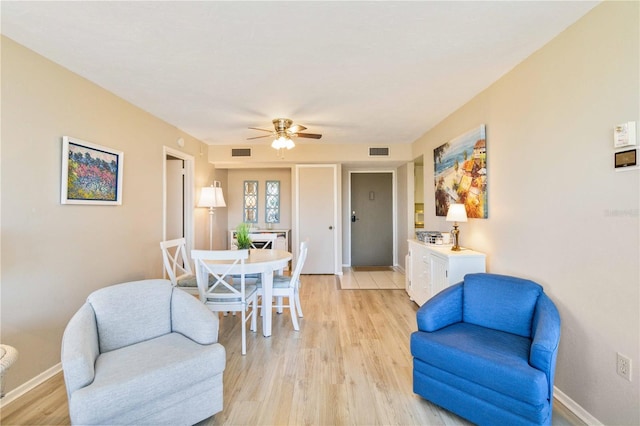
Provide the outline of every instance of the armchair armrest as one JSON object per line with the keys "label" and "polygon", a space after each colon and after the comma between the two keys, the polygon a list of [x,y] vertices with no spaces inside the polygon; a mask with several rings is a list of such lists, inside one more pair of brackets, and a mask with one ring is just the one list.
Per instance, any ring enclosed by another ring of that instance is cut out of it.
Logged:
{"label": "armchair armrest", "polygon": [[462,282],[445,289],[430,299],[418,310],[417,315],[418,331],[432,332],[452,324],[462,321],[463,282]]}
{"label": "armchair armrest", "polygon": [[85,303],[72,318],[65,329],[62,340],[61,357],[67,391],[69,397],[76,390],[84,387],[93,382],[95,374],[95,362],[99,354],[98,334],[94,311],[88,303]]}
{"label": "armchair armrest", "polygon": [[219,320],[217,316],[202,303],[198,299],[182,290],[175,288],[174,287],[171,300],[171,311],[172,331],[180,333],[186,337],[200,344],[205,345],[217,343],[218,339]]}
{"label": "armchair armrest", "polygon": [[554,303],[542,292],[538,299],[535,310],[532,325],[532,341],[529,358],[530,365],[542,371],[546,374],[550,386],[549,394],[551,398],[553,391],[553,385],[557,353],[560,338],[561,324],[560,316]]}

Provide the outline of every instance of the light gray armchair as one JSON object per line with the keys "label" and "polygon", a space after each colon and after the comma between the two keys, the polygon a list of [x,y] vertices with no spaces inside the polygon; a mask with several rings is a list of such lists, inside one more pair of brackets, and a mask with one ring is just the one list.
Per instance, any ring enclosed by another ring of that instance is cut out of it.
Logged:
{"label": "light gray armchair", "polygon": [[222,379],[225,366],[225,348],[218,343],[218,318],[196,298],[172,286],[168,280],[145,280],[111,286],[95,291],[69,322],[64,332],[61,356],[72,424],[152,424],[191,425],[209,417],[222,410],[223,400],[223,388]]}

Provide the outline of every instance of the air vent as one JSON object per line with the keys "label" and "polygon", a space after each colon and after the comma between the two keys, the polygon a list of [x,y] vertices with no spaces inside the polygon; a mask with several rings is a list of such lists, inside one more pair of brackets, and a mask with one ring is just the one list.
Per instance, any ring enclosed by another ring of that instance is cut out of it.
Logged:
{"label": "air vent", "polygon": [[389,148],[387,147],[370,147],[369,150],[369,156],[389,156]]}
{"label": "air vent", "polygon": [[251,157],[251,148],[232,148],[232,157]]}

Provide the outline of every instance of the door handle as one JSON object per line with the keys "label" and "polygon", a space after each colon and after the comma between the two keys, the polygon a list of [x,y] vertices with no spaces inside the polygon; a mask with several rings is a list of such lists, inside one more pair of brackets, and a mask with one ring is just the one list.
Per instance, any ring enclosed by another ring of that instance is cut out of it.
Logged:
{"label": "door handle", "polygon": [[333,226],[329,226],[329,230],[333,230]]}
{"label": "door handle", "polygon": [[359,220],[356,216],[355,210],[354,212],[353,210],[351,218],[351,222],[355,222],[354,223],[358,220]]}

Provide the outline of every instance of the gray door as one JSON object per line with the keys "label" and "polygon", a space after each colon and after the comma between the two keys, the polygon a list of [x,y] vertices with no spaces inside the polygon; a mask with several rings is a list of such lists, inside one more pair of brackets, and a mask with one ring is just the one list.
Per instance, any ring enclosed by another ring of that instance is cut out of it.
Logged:
{"label": "gray door", "polygon": [[393,208],[392,173],[351,173],[351,266],[393,266]]}

